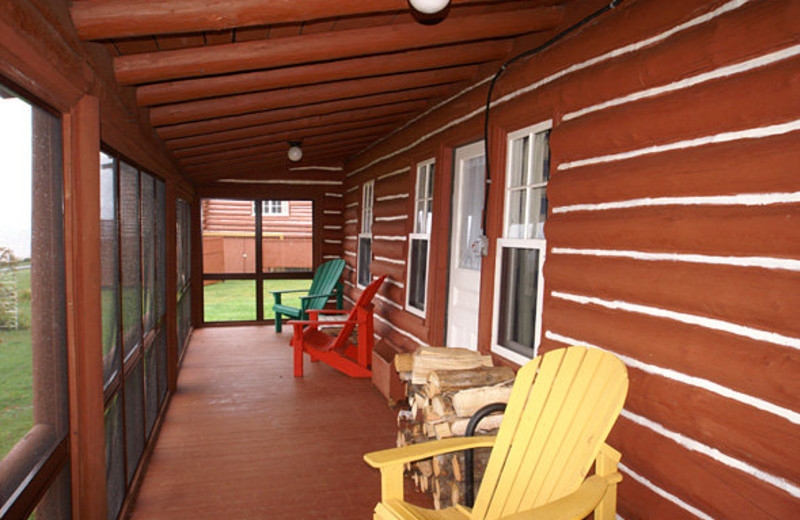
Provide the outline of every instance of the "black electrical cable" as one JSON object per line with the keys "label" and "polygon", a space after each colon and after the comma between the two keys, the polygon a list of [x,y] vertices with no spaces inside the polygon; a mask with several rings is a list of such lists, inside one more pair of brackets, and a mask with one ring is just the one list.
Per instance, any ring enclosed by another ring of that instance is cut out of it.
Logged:
{"label": "black electrical cable", "polygon": [[512,64],[521,59],[535,55],[546,49],[564,37],[606,12],[617,7],[624,0],[612,0],[609,4],[589,15],[553,37],[536,48],[523,52],[509,59],[503,63],[492,79],[488,90],[485,109],[484,124],[485,181],[484,198],[484,205],[482,219],[482,229],[484,236],[486,233],[486,220],[489,195],[489,188],[491,184],[491,176],[489,154],[489,119],[492,95],[495,84],[504,71]]}

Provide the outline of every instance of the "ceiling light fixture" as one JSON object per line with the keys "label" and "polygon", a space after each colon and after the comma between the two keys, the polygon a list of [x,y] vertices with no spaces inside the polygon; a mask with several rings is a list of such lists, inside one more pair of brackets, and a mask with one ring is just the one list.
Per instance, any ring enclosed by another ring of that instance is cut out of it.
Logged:
{"label": "ceiling light fixture", "polygon": [[297,141],[289,141],[289,145],[290,147],[288,151],[288,156],[289,160],[293,162],[297,162],[301,160],[303,156],[303,151],[301,147],[301,142]]}
{"label": "ceiling light fixture", "polygon": [[449,0],[409,0],[409,3],[413,8],[421,13],[428,14],[432,14],[437,13],[446,8],[449,3]]}

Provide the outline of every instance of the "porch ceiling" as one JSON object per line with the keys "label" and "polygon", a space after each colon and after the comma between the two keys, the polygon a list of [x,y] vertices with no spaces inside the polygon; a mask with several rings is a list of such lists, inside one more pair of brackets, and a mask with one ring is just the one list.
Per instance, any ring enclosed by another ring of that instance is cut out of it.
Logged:
{"label": "porch ceiling", "polygon": [[[138,105],[149,108],[150,122],[189,179],[200,184],[217,180],[285,177],[291,167],[324,166],[338,167],[380,138],[490,71],[515,51],[545,41],[603,2],[570,0],[453,0],[444,14],[426,18],[411,10],[405,0],[306,0],[299,2],[280,0],[154,0],[139,3],[126,0],[74,0],[70,12],[80,38],[102,43],[112,55],[117,82],[135,87]],[[303,141],[304,158],[298,163],[288,162],[288,141]]]}

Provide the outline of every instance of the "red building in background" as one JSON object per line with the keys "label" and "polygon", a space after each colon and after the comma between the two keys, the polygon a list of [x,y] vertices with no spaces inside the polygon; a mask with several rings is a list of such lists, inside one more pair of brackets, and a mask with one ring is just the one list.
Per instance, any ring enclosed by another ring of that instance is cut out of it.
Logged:
{"label": "red building in background", "polygon": [[[203,199],[202,206],[203,262],[205,272],[218,274],[251,273],[255,271],[256,231],[256,220],[255,201],[222,199]],[[262,200],[262,246],[264,272],[275,272],[311,270],[313,257],[312,242],[312,202],[307,200]]]}

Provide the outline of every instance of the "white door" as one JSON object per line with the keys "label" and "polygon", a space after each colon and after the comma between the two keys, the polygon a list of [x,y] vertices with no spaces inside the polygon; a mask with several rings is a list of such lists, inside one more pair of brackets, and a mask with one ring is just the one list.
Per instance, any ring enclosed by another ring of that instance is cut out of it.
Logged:
{"label": "white door", "polygon": [[482,257],[480,251],[481,223],[484,200],[485,170],[484,145],[482,141],[455,150],[454,177],[451,220],[449,278],[446,345],[477,349],[478,323],[480,292],[480,273]]}

